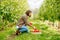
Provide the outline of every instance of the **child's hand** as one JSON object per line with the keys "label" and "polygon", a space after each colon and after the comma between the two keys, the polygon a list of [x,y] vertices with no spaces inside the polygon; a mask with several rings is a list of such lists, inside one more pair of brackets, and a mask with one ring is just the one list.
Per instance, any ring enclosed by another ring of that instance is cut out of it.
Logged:
{"label": "child's hand", "polygon": [[32,25],[32,22],[28,23],[31,25]]}
{"label": "child's hand", "polygon": [[34,25],[33,29],[35,30],[36,28]]}

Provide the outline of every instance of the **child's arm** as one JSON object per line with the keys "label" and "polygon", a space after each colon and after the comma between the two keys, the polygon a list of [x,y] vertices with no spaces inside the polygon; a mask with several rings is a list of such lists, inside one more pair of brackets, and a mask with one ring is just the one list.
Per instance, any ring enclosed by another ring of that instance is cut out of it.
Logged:
{"label": "child's arm", "polygon": [[37,28],[29,23],[28,26],[33,27],[31,28],[35,29]]}

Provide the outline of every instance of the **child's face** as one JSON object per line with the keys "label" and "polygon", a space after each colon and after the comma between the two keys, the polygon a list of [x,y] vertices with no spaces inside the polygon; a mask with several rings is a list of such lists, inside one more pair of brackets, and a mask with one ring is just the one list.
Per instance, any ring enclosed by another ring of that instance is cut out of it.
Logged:
{"label": "child's face", "polygon": [[29,13],[29,17],[31,17],[32,13]]}

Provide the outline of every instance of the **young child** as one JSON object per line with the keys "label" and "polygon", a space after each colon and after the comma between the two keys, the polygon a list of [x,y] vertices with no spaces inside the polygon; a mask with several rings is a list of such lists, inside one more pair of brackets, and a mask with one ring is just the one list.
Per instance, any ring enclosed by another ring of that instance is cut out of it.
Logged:
{"label": "young child", "polygon": [[27,26],[31,26],[34,30],[36,28],[34,27],[28,22],[28,18],[31,17],[32,13],[32,11],[28,10],[25,12],[25,15],[21,16],[17,24],[17,26],[16,35],[17,35],[22,32],[28,32],[28,30]]}

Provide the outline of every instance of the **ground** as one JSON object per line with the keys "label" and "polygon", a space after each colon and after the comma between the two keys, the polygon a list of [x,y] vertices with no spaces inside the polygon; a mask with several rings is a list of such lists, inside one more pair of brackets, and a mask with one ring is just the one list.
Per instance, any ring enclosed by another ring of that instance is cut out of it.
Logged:
{"label": "ground", "polygon": [[[16,29],[16,25],[12,26],[14,27],[9,27],[2,31],[0,31],[0,40],[60,40],[60,35],[57,31],[50,27],[44,24],[43,24],[39,21],[33,21],[33,26],[34,24],[37,28],[37,29],[41,30],[42,34],[32,34],[31,32],[27,33],[19,34],[17,37],[15,34]],[[28,27],[30,31],[32,28]],[[38,22],[39,22],[39,23],[38,24]]]}

